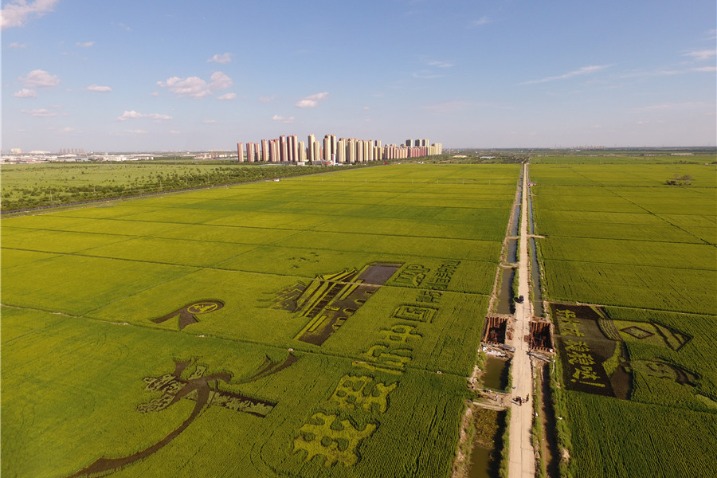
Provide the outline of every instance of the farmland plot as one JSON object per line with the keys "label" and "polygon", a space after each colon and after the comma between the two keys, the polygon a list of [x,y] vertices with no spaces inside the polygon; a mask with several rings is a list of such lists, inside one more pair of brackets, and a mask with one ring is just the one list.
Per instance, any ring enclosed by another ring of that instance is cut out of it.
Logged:
{"label": "farmland plot", "polygon": [[21,477],[120,476],[362,476],[449,476],[471,372],[519,172],[517,166],[401,165],[221,188],[4,219],[2,226],[2,369],[3,379],[2,474]]}
{"label": "farmland plot", "polygon": [[[711,476],[717,474],[717,459],[709,450],[717,446],[717,375],[713,345],[717,340],[717,232],[717,189],[715,165],[689,164],[576,164],[565,161],[560,164],[540,164],[531,166],[537,232],[544,236],[537,241],[544,269],[544,289],[556,326],[562,382],[566,389],[557,397],[568,425],[563,440],[570,448],[570,462],[562,464],[566,473],[576,476]],[[690,185],[671,186],[664,183],[677,175],[691,177]]]}

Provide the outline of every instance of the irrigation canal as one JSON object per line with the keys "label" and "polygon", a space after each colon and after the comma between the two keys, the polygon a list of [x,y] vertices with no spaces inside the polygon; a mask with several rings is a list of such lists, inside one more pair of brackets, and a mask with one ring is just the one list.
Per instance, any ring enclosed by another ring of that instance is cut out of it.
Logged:
{"label": "irrigation canal", "polygon": [[535,462],[535,454],[531,440],[531,434],[533,419],[533,408],[530,400],[524,401],[533,392],[532,366],[529,351],[529,345],[526,339],[530,334],[530,321],[533,314],[529,282],[530,266],[528,250],[528,217],[532,215],[528,207],[528,165],[524,163],[521,185],[521,205],[518,268],[518,295],[524,297],[523,301],[515,304],[514,331],[508,343],[515,348],[511,366],[511,378],[512,388],[509,392],[514,397],[521,397],[523,401],[510,401],[509,440],[509,455],[508,474],[509,478],[534,478],[536,473]]}

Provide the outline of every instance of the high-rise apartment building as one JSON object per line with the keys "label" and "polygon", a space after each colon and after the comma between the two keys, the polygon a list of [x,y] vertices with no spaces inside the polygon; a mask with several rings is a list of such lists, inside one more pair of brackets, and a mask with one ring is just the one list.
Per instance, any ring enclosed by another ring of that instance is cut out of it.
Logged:
{"label": "high-rise apartment building", "polygon": [[340,138],[331,134],[326,134],[322,141],[317,140],[314,134],[308,134],[306,143],[299,140],[297,135],[282,135],[274,139],[263,139],[256,143],[237,143],[237,158],[239,162],[303,163],[307,161],[313,163],[319,161],[336,164],[348,164],[379,161],[389,159],[414,158],[442,154],[442,144],[438,143],[433,144],[427,139],[406,140],[404,144],[396,145],[392,144],[383,146],[381,141],[372,139]]}
{"label": "high-rise apartment building", "polygon": [[298,141],[298,161],[302,163],[305,163],[307,159],[307,153],[304,142],[302,141]]}
{"label": "high-rise apartment building", "polygon": [[296,162],[300,161],[299,156],[299,143],[297,134],[290,136],[290,156],[289,160],[292,162]]}
{"label": "high-rise apartment building", "polygon": [[261,154],[260,161],[264,162],[268,162],[269,160],[269,141],[265,139],[261,139]]}
{"label": "high-rise apartment building", "polygon": [[346,141],[344,138],[340,138],[337,142],[337,146],[336,161],[338,163],[344,164],[346,161]]}
{"label": "high-rise apartment building", "polygon": [[270,151],[269,162],[271,162],[276,163],[280,161],[279,154],[279,140],[275,139],[271,139],[273,140],[270,140]]}
{"label": "high-rise apartment building", "polygon": [[328,134],[324,136],[323,147],[323,160],[329,162],[331,161],[331,153],[332,149],[331,145],[331,141],[330,134],[329,136]]}
{"label": "high-rise apartment building", "polygon": [[286,162],[288,157],[288,145],[286,136],[282,135],[279,138],[279,162]]}

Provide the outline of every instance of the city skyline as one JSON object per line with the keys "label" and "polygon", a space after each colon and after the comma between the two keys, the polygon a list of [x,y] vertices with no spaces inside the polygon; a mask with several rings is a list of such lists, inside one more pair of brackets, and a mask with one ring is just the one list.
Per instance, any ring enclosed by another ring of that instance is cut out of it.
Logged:
{"label": "city skyline", "polygon": [[543,6],[526,0],[469,1],[405,0],[350,2],[229,2],[161,1],[83,2],[75,0],[2,0],[2,150],[171,151],[232,150],[238,138],[276,138],[289,128],[303,138],[315,131],[333,131],[340,137],[382,138],[397,144],[408,136],[440,137],[445,148],[573,147],[586,145],[610,147],[715,146],[717,8],[712,0],[690,2],[610,1],[595,4],[560,0]]}
{"label": "city skyline", "polygon": [[236,146],[238,162],[291,163],[297,163],[352,164],[394,159],[416,158],[442,154],[442,143],[432,143],[426,138],[412,140],[408,139],[402,144],[383,144],[381,140],[337,137],[333,134],[325,134],[322,142],[317,140],[315,134],[308,134],[306,142],[299,140],[298,135],[281,135],[277,138],[271,139],[262,139],[257,142],[237,142]]}

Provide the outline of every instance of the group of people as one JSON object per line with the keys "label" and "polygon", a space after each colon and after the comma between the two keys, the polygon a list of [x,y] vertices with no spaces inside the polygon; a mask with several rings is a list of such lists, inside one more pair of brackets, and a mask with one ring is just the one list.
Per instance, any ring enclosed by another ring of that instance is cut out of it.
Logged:
{"label": "group of people", "polygon": [[525,399],[519,396],[513,398],[513,401],[519,405],[523,405],[521,404],[526,403],[529,401],[530,396],[528,393],[525,398]]}

